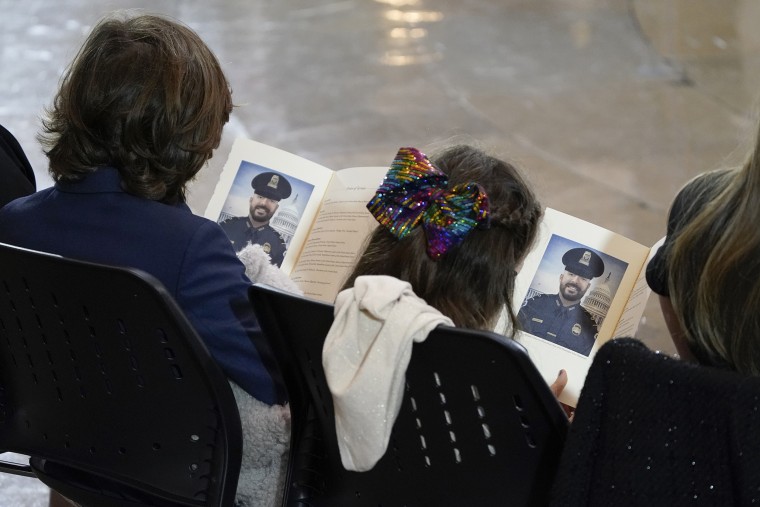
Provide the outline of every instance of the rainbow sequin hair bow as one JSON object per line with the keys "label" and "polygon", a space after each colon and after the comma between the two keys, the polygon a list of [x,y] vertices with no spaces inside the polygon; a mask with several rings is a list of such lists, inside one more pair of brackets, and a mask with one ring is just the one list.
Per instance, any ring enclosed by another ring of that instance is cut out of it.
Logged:
{"label": "rainbow sequin hair bow", "polygon": [[459,184],[448,190],[448,176],[433,165],[424,154],[414,148],[406,147],[399,150],[381,185],[367,207],[374,217],[398,239],[403,239],[418,225],[422,224],[427,240],[427,254],[436,261],[452,247],[459,244],[471,230],[478,226],[487,227],[489,216],[489,204],[487,195],[477,183]]}

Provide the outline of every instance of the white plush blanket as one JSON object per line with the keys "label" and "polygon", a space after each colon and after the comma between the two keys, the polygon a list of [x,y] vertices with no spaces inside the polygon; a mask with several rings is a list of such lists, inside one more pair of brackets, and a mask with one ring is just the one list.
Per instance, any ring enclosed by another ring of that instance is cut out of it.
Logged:
{"label": "white plush blanket", "polygon": [[[250,396],[238,386],[231,382],[240,413],[243,432],[243,458],[237,493],[237,502],[239,506],[264,507],[280,505],[286,472],[290,435],[290,413],[288,407],[279,405],[269,406]],[[249,245],[237,254],[245,266],[248,278],[254,282],[268,285],[297,294],[303,293],[279,268],[271,264],[270,258],[259,245]]]}

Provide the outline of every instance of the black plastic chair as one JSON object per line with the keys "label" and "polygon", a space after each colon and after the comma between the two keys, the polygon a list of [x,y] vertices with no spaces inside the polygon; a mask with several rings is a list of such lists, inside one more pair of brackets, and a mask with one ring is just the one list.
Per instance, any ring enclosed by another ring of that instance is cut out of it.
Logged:
{"label": "black plastic chair", "polygon": [[380,506],[507,505],[512,506],[545,505],[568,426],[564,413],[522,347],[496,334],[438,326],[423,343],[415,344],[406,377],[408,388],[385,455],[370,472],[347,472],[342,466],[337,445],[332,401],[323,373],[321,358],[323,342],[333,320],[333,306],[257,285],[250,289],[250,297],[265,334],[279,363],[290,397],[292,420],[292,443],[284,506]]}
{"label": "black plastic chair", "polygon": [[224,375],[167,291],[152,277],[136,270],[93,264],[0,244],[0,449],[30,456],[29,467],[0,464],[0,471],[33,475],[67,498],[86,506],[233,506],[240,467],[242,443],[240,419],[231,389]]}

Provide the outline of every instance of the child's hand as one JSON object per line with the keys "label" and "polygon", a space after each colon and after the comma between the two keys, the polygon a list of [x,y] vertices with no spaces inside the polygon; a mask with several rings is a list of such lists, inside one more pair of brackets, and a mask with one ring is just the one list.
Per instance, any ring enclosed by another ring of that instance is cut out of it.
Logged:
{"label": "child's hand", "polygon": [[[561,369],[556,379],[550,388],[556,398],[560,398],[559,397],[566,386],[568,381],[568,377],[566,371],[563,369]],[[561,402],[560,404],[571,422],[573,418],[574,414],[574,408],[567,405]]]}

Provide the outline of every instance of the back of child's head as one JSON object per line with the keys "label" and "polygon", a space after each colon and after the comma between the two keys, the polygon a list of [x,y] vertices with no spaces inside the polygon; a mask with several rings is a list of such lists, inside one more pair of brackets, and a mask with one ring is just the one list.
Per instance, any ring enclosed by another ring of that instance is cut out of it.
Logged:
{"label": "back of child's head", "polygon": [[220,143],[223,127],[228,120],[232,107],[230,86],[215,55],[194,31],[179,22],[160,16],[123,11],[106,17],[97,24],[64,74],[53,105],[43,123],[44,131],[41,138],[50,162],[50,172],[55,180],[76,180],[105,165],[118,168],[125,191],[148,199],[173,203],[184,199],[186,185],[203,166]]}
{"label": "back of child's head", "polygon": [[[437,195],[476,189],[472,199],[472,219],[448,220],[436,212],[440,231],[423,223],[422,219],[400,239],[396,225],[378,218],[381,224],[370,236],[368,243],[355,268],[343,287],[351,287],[359,275],[390,275],[409,282],[417,295],[452,319],[457,326],[478,329],[490,329],[494,327],[503,308],[507,308],[512,326],[516,327],[516,319],[512,310],[512,296],[516,272],[534,242],[543,210],[532,189],[516,167],[468,145],[456,145],[432,157],[432,168],[445,174],[433,186],[440,187],[427,192],[417,192],[415,196]],[[407,199],[413,208],[430,205],[426,198]],[[462,221],[474,225],[463,233],[460,229]],[[412,149],[402,149],[393,165],[406,150],[425,156]],[[377,195],[382,194],[393,168]],[[374,213],[377,197],[370,204],[370,210]]]}

